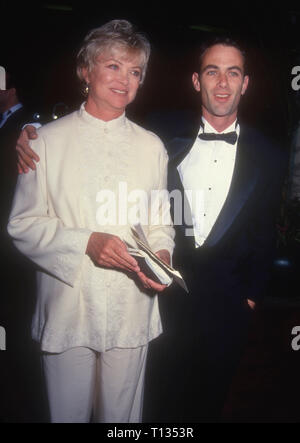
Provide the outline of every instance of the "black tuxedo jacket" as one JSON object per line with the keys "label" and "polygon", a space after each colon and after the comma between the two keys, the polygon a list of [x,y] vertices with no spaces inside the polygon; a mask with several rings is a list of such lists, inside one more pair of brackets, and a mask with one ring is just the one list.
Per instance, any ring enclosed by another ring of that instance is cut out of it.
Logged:
{"label": "black tuxedo jacket", "polygon": [[[185,198],[185,216],[182,224],[176,226],[175,248],[173,263],[182,273],[191,293],[184,298],[192,297],[195,309],[206,304],[217,303],[245,304],[246,299],[257,300],[264,293],[272,264],[275,242],[276,219],[280,202],[282,184],[287,162],[281,150],[259,133],[249,128],[241,126],[235,165],[231,184],[228,195],[221,211],[204,245],[196,249],[193,236],[186,236],[186,229],[191,228],[189,204]],[[177,167],[193,146],[198,129],[191,138],[176,138],[169,146],[170,159],[168,177],[168,188],[170,192],[178,189],[184,198],[184,191]],[[171,210],[174,221],[174,203],[171,198]]]}
{"label": "black tuxedo jacket", "polygon": [[[219,419],[230,384],[246,343],[252,312],[247,303],[247,299],[258,300],[265,292],[274,256],[276,217],[280,201],[282,181],[285,173],[285,157],[279,148],[255,131],[241,125],[233,176],[228,195],[221,211],[203,246],[196,249],[193,236],[186,236],[186,229],[191,227],[189,205],[186,198],[184,222],[174,226],[176,231],[173,264],[182,274],[191,293],[187,294],[177,285],[173,284],[159,297],[160,310],[164,332],[150,347],[151,356],[149,360],[151,366],[148,371],[152,391],[156,381],[160,382],[153,414],[154,420],[193,422]],[[191,137],[175,139],[169,146],[169,162],[168,187],[170,192],[176,190],[184,197],[184,191],[177,167],[193,146],[198,128]],[[174,223],[174,202],[171,196],[171,207]]]}

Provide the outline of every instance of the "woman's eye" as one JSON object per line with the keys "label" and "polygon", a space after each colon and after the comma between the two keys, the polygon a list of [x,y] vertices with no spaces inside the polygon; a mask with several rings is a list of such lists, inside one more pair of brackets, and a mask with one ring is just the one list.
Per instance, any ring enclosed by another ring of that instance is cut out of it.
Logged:
{"label": "woman's eye", "polygon": [[135,77],[140,77],[141,76],[141,72],[138,70],[133,70],[132,73]]}
{"label": "woman's eye", "polygon": [[118,65],[114,64],[110,64],[108,67],[111,69],[116,70],[118,69]]}

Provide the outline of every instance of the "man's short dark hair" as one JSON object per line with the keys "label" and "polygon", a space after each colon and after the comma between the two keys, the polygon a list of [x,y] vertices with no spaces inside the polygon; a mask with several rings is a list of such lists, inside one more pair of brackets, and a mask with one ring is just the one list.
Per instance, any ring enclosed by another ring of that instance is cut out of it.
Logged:
{"label": "man's short dark hair", "polygon": [[6,89],[10,89],[13,88],[18,89],[18,82],[15,75],[11,72],[10,71],[6,71]]}
{"label": "man's short dark hair", "polygon": [[235,38],[231,36],[227,35],[213,35],[204,41],[200,46],[198,53],[198,69],[200,73],[201,67],[204,55],[207,50],[212,47],[216,45],[222,45],[226,46],[233,47],[240,51],[243,57],[244,63],[244,74],[247,75],[248,71],[247,59],[246,50],[242,42]]}

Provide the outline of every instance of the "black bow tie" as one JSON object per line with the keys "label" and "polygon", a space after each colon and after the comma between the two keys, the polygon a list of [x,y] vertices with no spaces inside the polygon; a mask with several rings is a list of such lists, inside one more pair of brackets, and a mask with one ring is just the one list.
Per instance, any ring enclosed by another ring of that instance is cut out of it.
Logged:
{"label": "black bow tie", "polygon": [[197,136],[202,140],[209,141],[219,140],[224,141],[228,143],[233,145],[236,143],[237,139],[237,134],[234,130],[233,132],[223,133],[222,134],[216,133],[202,133]]}

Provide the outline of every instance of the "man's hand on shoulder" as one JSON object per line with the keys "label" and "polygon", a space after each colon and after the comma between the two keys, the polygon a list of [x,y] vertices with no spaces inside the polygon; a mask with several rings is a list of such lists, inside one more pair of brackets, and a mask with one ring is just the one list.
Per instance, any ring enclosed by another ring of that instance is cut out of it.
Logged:
{"label": "man's hand on shoulder", "polygon": [[17,141],[16,149],[18,154],[18,170],[19,174],[25,173],[29,173],[29,169],[36,170],[35,162],[38,162],[40,159],[38,155],[31,149],[29,145],[29,141],[37,138],[38,136],[35,127],[31,125],[27,125],[22,131]]}

